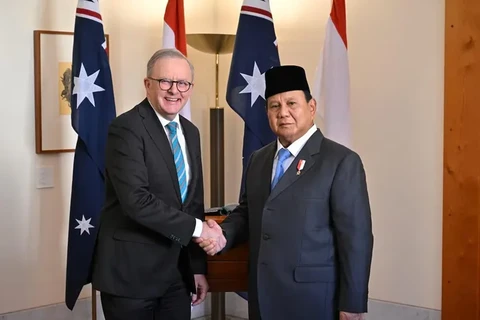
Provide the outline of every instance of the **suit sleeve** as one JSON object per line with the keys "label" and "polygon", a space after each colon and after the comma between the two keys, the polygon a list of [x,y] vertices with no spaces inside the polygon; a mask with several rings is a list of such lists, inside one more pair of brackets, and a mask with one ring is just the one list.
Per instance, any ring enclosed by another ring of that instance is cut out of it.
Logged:
{"label": "suit sleeve", "polygon": [[[195,206],[193,209],[193,213],[194,217],[204,221],[205,219],[204,193],[203,180],[203,173],[201,155],[201,148],[198,151],[198,158],[195,162],[197,167],[193,170],[197,170],[199,179],[197,180],[197,184],[195,187],[195,201],[194,199]],[[190,254],[192,272],[195,274],[207,274],[207,256],[203,249],[196,243],[191,241],[188,246],[189,256]],[[198,134],[198,146],[200,146],[200,142],[199,133]]]}
{"label": "suit sleeve", "polygon": [[144,159],[144,145],[142,139],[129,127],[113,122],[109,129],[106,151],[106,172],[114,188],[124,213],[130,218],[139,224],[152,230],[172,240],[185,246],[189,245],[195,226],[195,218],[181,211],[167,205],[153,194],[149,190],[148,172]]}
{"label": "suit sleeve", "polygon": [[331,199],[332,216],[339,260],[339,311],[355,313],[362,313],[367,312],[368,296],[368,287],[373,247],[373,239],[370,207],[364,168],[360,158],[356,153],[351,153],[344,158],[337,169],[332,186]]}
{"label": "suit sleeve", "polygon": [[247,193],[250,168],[253,159],[256,153],[253,153],[250,158],[248,162],[245,174],[246,174],[245,185],[244,190],[240,198],[239,204],[227,217],[221,224],[227,243],[225,247],[222,251],[223,252],[232,248],[238,245],[247,241],[249,237],[249,217]]}

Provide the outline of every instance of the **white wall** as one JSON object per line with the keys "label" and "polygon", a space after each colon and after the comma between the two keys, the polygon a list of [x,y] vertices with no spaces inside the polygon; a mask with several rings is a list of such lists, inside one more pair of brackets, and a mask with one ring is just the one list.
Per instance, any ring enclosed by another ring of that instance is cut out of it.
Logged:
{"label": "white wall", "polygon": [[[442,151],[443,107],[443,48],[444,2],[432,0],[419,1],[407,0],[348,0],[347,15],[351,74],[354,146],[364,160],[367,172],[374,220],[375,246],[371,285],[371,298],[431,308],[440,309],[441,269]],[[0,313],[63,302],[64,292],[67,228],[73,154],[41,156],[35,154],[34,134],[33,51],[33,29],[73,31],[75,1],[46,0],[25,0],[4,2],[0,24],[0,71],[0,93],[3,99],[1,107],[4,116],[0,118],[0,222]],[[101,0],[101,6],[106,32],[110,34],[111,62],[118,113],[126,111],[143,98],[142,82],[147,59],[161,44],[161,31],[166,0],[159,1],[147,0],[125,1]],[[279,41],[281,62],[304,65],[312,83],[319,52],[323,43],[324,27],[330,9],[330,0],[297,0],[293,6],[291,1],[274,0],[271,5]],[[196,67],[196,83],[191,117],[201,130],[207,202],[209,198],[209,157],[208,108],[214,105],[214,58],[188,47],[189,55]],[[185,0],[187,33],[218,32],[235,33],[241,1]],[[226,179],[239,182],[243,125],[238,116],[229,109],[224,99],[231,55],[221,56],[221,75],[220,97],[226,113]],[[35,168],[42,165],[54,166],[56,186],[52,189],[35,189]],[[226,202],[236,202],[238,195],[238,182],[226,185]],[[89,296],[88,286],[81,296]]]}
{"label": "white wall", "polygon": [[374,230],[376,238],[374,262],[372,271],[371,296],[378,299],[437,309],[441,307],[442,188],[443,156],[443,99],[444,1],[431,0],[425,1],[404,0],[400,1],[387,1],[375,0],[368,2],[368,8],[352,1],[350,9],[350,42],[355,144],[366,163],[374,221]]}

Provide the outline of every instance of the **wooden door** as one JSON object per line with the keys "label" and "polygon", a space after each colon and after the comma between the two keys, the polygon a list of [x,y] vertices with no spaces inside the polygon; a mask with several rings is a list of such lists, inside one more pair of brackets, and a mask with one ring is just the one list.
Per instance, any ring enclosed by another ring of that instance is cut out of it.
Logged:
{"label": "wooden door", "polygon": [[480,0],[446,0],[445,39],[445,83],[444,120],[444,156],[443,235],[442,320],[456,320],[463,319],[480,320]]}

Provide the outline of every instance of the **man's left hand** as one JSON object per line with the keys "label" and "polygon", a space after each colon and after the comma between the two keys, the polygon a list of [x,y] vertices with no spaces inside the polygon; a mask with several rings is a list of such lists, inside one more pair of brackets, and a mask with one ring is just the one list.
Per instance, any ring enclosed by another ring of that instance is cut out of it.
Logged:
{"label": "man's left hand", "polygon": [[340,312],[340,320],[364,320],[364,314],[362,313],[356,313]]}
{"label": "man's left hand", "polygon": [[196,290],[196,294],[192,294],[192,306],[195,306],[201,303],[205,300],[209,287],[206,277],[202,274],[196,274],[194,275]]}

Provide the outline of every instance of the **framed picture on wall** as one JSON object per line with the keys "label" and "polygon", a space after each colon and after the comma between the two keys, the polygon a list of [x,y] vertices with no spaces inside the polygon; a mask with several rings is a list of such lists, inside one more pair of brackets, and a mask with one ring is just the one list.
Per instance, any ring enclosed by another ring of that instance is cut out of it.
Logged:
{"label": "framed picture on wall", "polygon": [[[73,45],[74,33],[61,31],[34,30],[34,67],[35,89],[35,138],[37,154],[48,153],[74,152],[77,139],[77,135],[71,124],[71,110],[70,105]],[[109,49],[109,37],[106,33],[107,47]]]}

